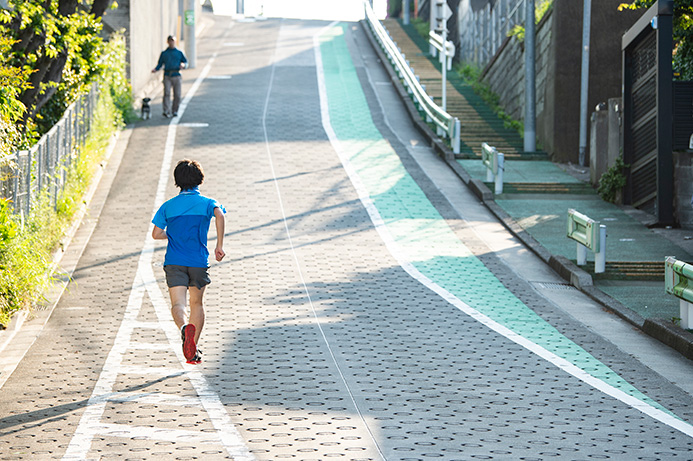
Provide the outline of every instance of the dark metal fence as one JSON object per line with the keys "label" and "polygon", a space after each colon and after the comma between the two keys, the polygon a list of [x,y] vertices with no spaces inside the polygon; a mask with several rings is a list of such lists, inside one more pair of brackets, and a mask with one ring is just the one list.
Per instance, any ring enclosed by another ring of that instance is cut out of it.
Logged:
{"label": "dark metal fence", "polygon": [[622,39],[623,61],[623,97],[624,105],[623,152],[624,162],[630,166],[624,194],[624,202],[654,215],[660,224],[670,224],[674,222],[673,207],[672,113],[672,27],[673,1],[659,0],[625,34]]}
{"label": "dark metal fence", "polygon": [[69,167],[79,150],[83,146],[91,127],[91,123],[99,92],[95,83],[88,93],[80,97],[70,105],[59,122],[55,125],[29,150],[19,152],[0,159],[0,197],[11,200],[15,212],[28,217],[40,194],[46,193],[53,205],[57,204],[57,200],[65,185]]}

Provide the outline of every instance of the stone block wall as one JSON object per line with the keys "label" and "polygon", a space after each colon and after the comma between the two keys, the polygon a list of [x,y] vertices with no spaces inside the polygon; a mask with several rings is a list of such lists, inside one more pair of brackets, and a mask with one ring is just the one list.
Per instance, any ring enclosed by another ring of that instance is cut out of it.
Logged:
{"label": "stone block wall", "polygon": [[[525,80],[524,75],[525,60],[524,55],[524,43],[513,37],[508,37],[500,48],[496,55],[483,70],[481,77],[499,97],[505,112],[511,117],[517,120],[524,119]],[[544,88],[547,80],[551,74],[549,67],[550,62],[549,53],[551,48],[552,24],[552,15],[550,10],[537,27],[535,42],[536,47],[535,51],[536,102],[537,115],[541,113],[544,109],[546,101]]]}
{"label": "stone block wall", "polygon": [[[580,83],[582,40],[582,14],[583,2],[579,0],[555,0],[552,7],[536,29],[536,105],[538,146],[550,154],[554,161],[578,163],[579,145]],[[621,97],[621,36],[642,15],[641,11],[631,11],[617,12],[621,0],[601,0],[592,4],[590,59],[590,80],[587,112],[592,113],[597,104],[607,102],[609,98]],[[518,120],[524,119],[524,45],[513,37],[506,41],[483,71],[482,78],[500,98],[500,103],[509,115]]]}

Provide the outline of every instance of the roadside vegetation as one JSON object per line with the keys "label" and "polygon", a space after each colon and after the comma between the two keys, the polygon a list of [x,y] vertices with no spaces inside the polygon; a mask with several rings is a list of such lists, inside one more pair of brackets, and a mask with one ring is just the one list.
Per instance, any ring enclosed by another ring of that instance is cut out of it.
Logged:
{"label": "roadside vegetation", "polygon": [[84,145],[78,148],[70,164],[65,188],[53,203],[45,191],[40,192],[29,216],[14,213],[13,206],[7,199],[0,199],[0,328],[5,328],[14,312],[30,308],[43,301],[42,295],[52,282],[53,256],[77,212],[84,206],[83,198],[115,132],[136,116],[132,108],[131,89],[126,75],[126,44],[122,34],[115,34],[106,42],[99,35],[101,29],[100,18],[111,0],[55,1],[29,1],[11,0],[9,9],[0,10],[0,149],[0,166],[11,173],[14,160],[6,158],[18,150],[29,148],[62,117],[65,109],[96,82],[99,86],[99,96],[91,126],[91,131]]}
{"label": "roadside vegetation", "polygon": [[[693,81],[693,0],[674,0],[674,7],[673,28],[674,50],[673,63],[674,75],[676,80],[689,81]],[[623,3],[619,6],[619,10],[649,8],[655,3],[655,0],[637,0],[627,3]]]}

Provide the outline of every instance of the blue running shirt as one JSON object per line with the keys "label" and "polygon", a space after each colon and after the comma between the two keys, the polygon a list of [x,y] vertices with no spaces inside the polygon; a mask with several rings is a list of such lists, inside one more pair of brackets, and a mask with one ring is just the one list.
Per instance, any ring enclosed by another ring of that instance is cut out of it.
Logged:
{"label": "blue running shirt", "polygon": [[178,265],[190,267],[209,267],[209,252],[207,246],[207,237],[211,220],[214,215],[214,209],[219,207],[224,214],[226,209],[214,199],[200,195],[199,187],[193,189],[183,190],[176,196],[165,202],[157,211],[152,221],[154,225],[166,231],[168,241],[164,265]]}

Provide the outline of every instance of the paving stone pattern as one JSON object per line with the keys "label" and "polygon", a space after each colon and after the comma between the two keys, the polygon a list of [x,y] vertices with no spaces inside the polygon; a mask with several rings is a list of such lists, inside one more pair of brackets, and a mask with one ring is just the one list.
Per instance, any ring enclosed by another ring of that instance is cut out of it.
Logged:
{"label": "paving stone pattern", "polygon": [[[222,459],[230,457],[229,449],[220,442],[216,419],[203,408],[190,370],[199,370],[222,404],[251,455],[257,459],[472,459],[691,459],[691,439],[583,383],[469,317],[406,273],[382,242],[322,126],[312,37],[328,23],[272,20],[232,25],[219,20],[200,43],[199,68],[217,50],[210,77],[204,81],[183,115],[177,133],[174,161],[185,156],[199,160],[207,172],[203,191],[227,206],[226,260],[211,267],[212,284],[206,295],[207,322],[203,334],[204,361],[196,367],[184,366],[168,344],[165,331],[152,327],[158,320],[154,300],[145,294],[127,350],[119,350],[123,360],[99,423],[107,430],[94,436],[87,457],[95,459]],[[137,125],[93,238],[85,251],[72,284],[45,329],[0,394],[0,459],[50,459],[62,457],[75,434],[114,341],[130,294],[151,213],[167,132],[166,121],[155,118]],[[345,28],[346,38],[335,33],[328,66],[349,85],[358,84],[343,41],[352,37]],[[409,203],[407,213],[427,212],[426,219],[444,220],[426,208],[426,196],[411,184],[408,190],[419,205]],[[162,271],[163,245],[157,244],[152,262],[160,291],[166,292]],[[475,271],[488,269],[473,254],[481,252],[476,241],[464,255]],[[363,96],[352,92],[355,122],[367,126],[361,115]],[[401,183],[412,180],[389,153],[387,157]],[[486,294],[508,297],[510,291],[495,279]],[[483,283],[457,272],[448,278]],[[184,90],[188,90],[196,73],[186,73]],[[655,397],[673,410],[663,391]],[[177,193],[170,180],[166,196]],[[380,185],[391,184],[392,178],[383,177]],[[374,141],[387,149],[386,139]]]}

